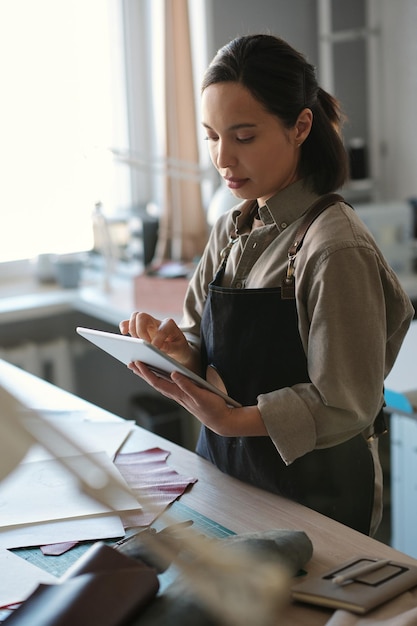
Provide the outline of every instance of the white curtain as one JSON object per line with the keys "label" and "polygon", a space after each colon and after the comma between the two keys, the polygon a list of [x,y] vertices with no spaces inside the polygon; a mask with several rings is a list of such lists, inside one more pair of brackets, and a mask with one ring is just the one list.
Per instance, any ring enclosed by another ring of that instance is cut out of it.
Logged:
{"label": "white curtain", "polygon": [[163,124],[165,128],[165,152],[164,159],[167,165],[164,176],[165,199],[161,217],[159,236],[156,255],[156,263],[166,259],[190,261],[201,254],[207,240],[207,218],[203,207],[201,187],[202,178],[197,137],[197,123],[195,107],[195,89],[194,89],[188,0],[164,0],[165,41],[160,43],[164,46],[165,72],[165,107]]}

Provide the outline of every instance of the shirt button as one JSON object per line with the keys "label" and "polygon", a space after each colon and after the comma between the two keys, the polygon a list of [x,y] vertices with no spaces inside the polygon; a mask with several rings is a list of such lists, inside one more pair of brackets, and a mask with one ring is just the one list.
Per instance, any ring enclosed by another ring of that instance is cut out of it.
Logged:
{"label": "shirt button", "polygon": [[239,280],[236,284],[236,288],[242,288],[242,282],[240,281]]}
{"label": "shirt button", "polygon": [[282,222],[280,225],[282,229],[283,229],[287,228],[287,224],[286,222]]}

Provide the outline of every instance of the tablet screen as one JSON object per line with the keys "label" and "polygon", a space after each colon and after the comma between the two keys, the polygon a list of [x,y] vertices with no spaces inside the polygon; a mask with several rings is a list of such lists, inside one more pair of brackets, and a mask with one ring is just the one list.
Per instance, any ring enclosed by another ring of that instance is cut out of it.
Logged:
{"label": "tablet screen", "polygon": [[127,365],[134,361],[141,361],[159,376],[168,378],[173,371],[177,371],[187,376],[198,385],[220,396],[231,406],[240,407],[239,403],[232,399],[216,387],[179,363],[157,348],[144,340],[114,333],[81,327],[76,328],[77,333],[120,361]]}

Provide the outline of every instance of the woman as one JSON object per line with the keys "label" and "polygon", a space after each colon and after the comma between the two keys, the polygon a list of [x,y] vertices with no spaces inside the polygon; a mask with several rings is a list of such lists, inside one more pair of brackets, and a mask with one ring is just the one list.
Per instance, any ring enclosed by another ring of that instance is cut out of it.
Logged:
{"label": "woman", "polygon": [[295,500],[366,533],[375,533],[382,514],[382,478],[376,436],[384,402],[383,383],[395,360],[413,314],[412,306],[367,229],[341,197],[327,194],[341,188],[348,176],[347,158],[340,135],[341,115],[337,101],[318,86],[314,70],[304,57],[281,39],[268,35],[248,35],[232,41],[218,52],[204,75],[202,90],[202,118],[212,162],[236,198],[243,201],[218,220],[187,291],[182,322],[179,327],[171,319],[159,320],[138,311],[120,324],[121,332],[146,339],[194,371],[203,375],[243,405],[239,408],[232,408],[216,395],[201,389],[181,374],[173,373],[170,382],[157,377],[141,363],[130,364],[131,369],[162,393],[180,403],[203,423],[196,451],[233,476]]}

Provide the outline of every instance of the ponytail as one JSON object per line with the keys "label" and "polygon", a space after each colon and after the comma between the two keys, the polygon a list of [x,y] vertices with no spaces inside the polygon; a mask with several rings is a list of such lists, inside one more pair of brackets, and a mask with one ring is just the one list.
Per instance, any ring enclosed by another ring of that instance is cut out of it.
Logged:
{"label": "ponytail", "polygon": [[341,131],[344,120],[344,116],[341,110],[339,102],[331,95],[319,87],[315,104],[311,107],[313,114],[313,122],[310,133],[303,145],[300,163],[300,174],[304,177],[310,178],[315,191],[321,195],[342,188],[349,176],[349,165],[348,156],[342,140]]}

